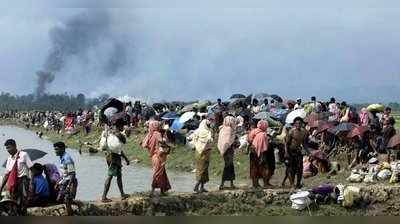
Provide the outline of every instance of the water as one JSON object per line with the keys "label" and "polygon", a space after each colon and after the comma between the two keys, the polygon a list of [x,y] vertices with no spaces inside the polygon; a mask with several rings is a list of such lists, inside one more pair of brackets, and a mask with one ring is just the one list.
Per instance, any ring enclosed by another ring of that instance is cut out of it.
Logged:
{"label": "water", "polygon": [[[80,155],[77,150],[67,149],[67,151],[73,158],[75,162],[79,184],[77,195],[77,199],[82,200],[97,200],[101,198],[102,193],[107,170],[105,159],[97,155],[84,154]],[[59,159],[54,153],[51,141],[40,139],[34,132],[17,127],[11,126],[0,126],[0,166],[2,165],[9,155],[4,146],[4,142],[11,137],[16,140],[19,149],[30,148],[39,149],[48,153],[45,157],[34,162],[49,163],[53,163],[59,166]],[[123,179],[124,189],[126,193],[148,191],[150,190],[152,174],[151,168],[141,166],[137,164],[133,164],[128,167],[124,166],[122,171],[123,175]],[[192,191],[195,180],[193,174],[172,172],[173,171],[167,171],[173,191],[182,192],[188,192]],[[111,188],[109,193],[109,197],[119,197],[119,191],[116,184],[116,177],[112,182]],[[4,174],[4,168],[0,167],[0,174]]]}

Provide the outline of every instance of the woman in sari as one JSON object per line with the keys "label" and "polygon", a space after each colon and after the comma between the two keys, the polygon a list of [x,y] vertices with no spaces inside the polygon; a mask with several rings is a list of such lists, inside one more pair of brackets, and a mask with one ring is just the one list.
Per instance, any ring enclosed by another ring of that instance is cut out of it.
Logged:
{"label": "woman in sari", "polygon": [[221,155],[224,159],[224,168],[221,183],[219,189],[223,191],[225,181],[230,181],[232,189],[236,188],[233,182],[235,179],[235,173],[233,159],[234,161],[234,149],[238,147],[240,143],[236,137],[236,120],[233,116],[228,116],[224,118],[223,124],[220,129],[218,140],[218,149]]}
{"label": "woman in sari", "polygon": [[251,145],[250,156],[250,176],[252,180],[253,185],[254,189],[260,187],[258,180],[262,177],[264,184],[264,188],[271,187],[271,185],[269,182],[274,172],[275,168],[275,161],[274,154],[272,150],[268,150],[268,137],[266,132],[268,127],[267,121],[263,120],[258,122],[257,127],[250,132],[248,136],[248,140]]}
{"label": "woman in sari", "polygon": [[210,127],[210,120],[204,119],[200,124],[198,129],[196,129],[190,138],[193,145],[194,145],[196,158],[196,180],[197,182],[194,188],[194,192],[207,192],[203,185],[209,181],[209,176],[208,172],[210,152],[213,139],[212,133]]}
{"label": "woman in sari", "polygon": [[142,143],[142,147],[148,149],[152,162],[153,177],[151,195],[153,195],[155,189],[159,188],[161,192],[161,195],[165,195],[166,192],[171,188],[166,171],[165,167],[167,156],[169,153],[169,148],[164,145],[163,142],[162,136],[160,132],[160,121],[153,121],[149,122],[149,131]]}

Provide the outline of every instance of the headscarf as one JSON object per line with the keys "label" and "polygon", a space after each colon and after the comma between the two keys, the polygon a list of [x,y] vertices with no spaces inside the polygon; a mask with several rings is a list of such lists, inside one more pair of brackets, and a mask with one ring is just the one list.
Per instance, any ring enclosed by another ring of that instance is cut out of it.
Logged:
{"label": "headscarf", "polygon": [[268,140],[266,132],[268,128],[268,124],[267,121],[263,120],[260,120],[257,124],[257,128],[252,130],[249,134],[248,140],[251,143],[255,150],[258,158],[259,157],[263,152],[267,151],[268,147]]}
{"label": "headscarf", "polygon": [[204,151],[210,142],[212,142],[212,133],[210,129],[207,124],[207,119],[205,119],[201,121],[201,122],[198,129],[195,130],[192,136],[192,140],[193,144],[195,147],[196,151],[200,154]]}
{"label": "headscarf", "polygon": [[223,124],[220,129],[218,141],[218,151],[219,149],[221,155],[224,155],[227,150],[234,142],[235,138],[236,124],[236,120],[233,116],[228,116],[224,118]]}
{"label": "headscarf", "polygon": [[359,112],[360,122],[360,126],[368,126],[369,120],[368,110],[366,108],[362,108],[360,114]]}
{"label": "headscarf", "polygon": [[159,133],[160,126],[160,122],[154,120],[149,122],[148,134],[145,137],[142,143],[142,147],[145,148],[147,148],[149,151],[151,156],[156,152],[156,148],[159,141],[162,137],[160,131]]}

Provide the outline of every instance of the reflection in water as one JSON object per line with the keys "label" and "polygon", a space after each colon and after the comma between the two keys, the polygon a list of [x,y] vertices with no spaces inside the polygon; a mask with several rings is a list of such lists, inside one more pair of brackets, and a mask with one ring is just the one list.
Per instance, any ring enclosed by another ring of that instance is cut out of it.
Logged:
{"label": "reflection in water", "polygon": [[[68,149],[68,151],[75,161],[76,165],[78,179],[79,183],[77,199],[82,200],[96,200],[100,198],[102,193],[107,170],[105,159],[99,156],[86,154],[80,155],[77,150]],[[58,166],[59,162],[53,151],[52,144],[50,141],[40,139],[34,132],[12,126],[0,126],[0,161],[1,165],[7,158],[8,154],[3,145],[7,138],[11,138],[15,139],[19,149],[28,148],[34,148],[42,150],[49,154],[37,161],[43,163],[54,163]],[[124,188],[127,193],[142,191],[149,191],[150,188],[152,175],[151,168],[141,166],[136,164],[133,164],[128,167],[123,167],[123,174]],[[195,181],[193,174],[183,173],[177,173],[168,171],[168,175],[172,186],[172,191],[185,192],[190,192]],[[114,177],[109,194],[110,197],[120,197],[116,184],[116,180]],[[0,167],[0,175],[4,174],[4,168]]]}

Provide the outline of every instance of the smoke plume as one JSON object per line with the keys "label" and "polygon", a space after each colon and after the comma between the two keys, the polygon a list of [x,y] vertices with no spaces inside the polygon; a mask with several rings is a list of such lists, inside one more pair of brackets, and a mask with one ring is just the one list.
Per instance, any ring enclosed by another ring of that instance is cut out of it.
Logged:
{"label": "smoke plume", "polygon": [[37,82],[36,95],[40,96],[44,94],[47,86],[51,84],[58,75],[62,74],[72,59],[76,59],[84,63],[88,63],[92,59],[88,58],[88,52],[93,49],[99,48],[103,43],[107,43],[113,46],[112,54],[105,60],[102,71],[103,75],[115,75],[118,71],[120,67],[124,65],[126,54],[122,45],[113,35],[111,28],[111,21],[109,13],[105,10],[88,10],[73,17],[61,24],[54,27],[49,31],[49,35],[51,42],[51,47],[41,71],[37,72]]}

